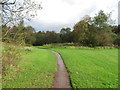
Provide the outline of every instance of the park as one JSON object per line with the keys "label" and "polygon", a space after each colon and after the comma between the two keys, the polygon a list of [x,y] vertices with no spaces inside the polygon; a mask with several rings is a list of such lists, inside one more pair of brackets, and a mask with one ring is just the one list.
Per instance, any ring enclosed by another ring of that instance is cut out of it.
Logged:
{"label": "park", "polygon": [[[96,11],[98,12],[92,14],[83,12],[79,15],[80,19],[74,17],[70,17],[70,22],[67,24],[63,22],[67,22],[66,18],[72,15],[72,13],[65,17],[68,13],[63,13],[59,16],[58,14],[54,12],[57,16],[58,19],[52,15],[48,15],[49,17],[48,22],[43,23],[42,18],[40,22],[39,20],[40,16],[38,15],[37,21],[31,20],[36,17],[37,17],[36,13],[39,9],[43,15],[41,17],[46,19],[48,14],[44,15],[44,10],[46,10],[47,5],[44,9],[44,2],[51,4],[53,4],[48,1],[43,1],[43,8],[41,3],[34,3],[38,0],[25,0],[21,1],[17,0],[12,0],[15,2],[11,2],[11,0],[7,0],[3,1],[0,1],[0,5],[2,5],[2,23],[0,27],[2,30],[1,41],[0,43],[2,47],[1,49],[2,53],[2,60],[0,64],[2,68],[2,73],[0,74],[2,78],[2,88],[117,88],[120,86],[119,77],[118,60],[119,56],[120,34],[120,25],[116,24],[112,17],[113,12],[106,13],[106,11],[102,10]],[[56,5],[55,5],[58,9],[59,4],[65,6],[69,5],[72,7],[71,3],[74,5],[73,10],[74,11],[74,7],[82,3],[84,4],[84,2],[75,1],[74,3],[70,2],[62,2],[61,0],[57,0],[61,2],[55,1]],[[32,23],[32,25],[26,25],[27,19],[29,22],[29,24]],[[60,22],[51,22],[55,20],[54,19]],[[67,12],[69,13],[69,7]],[[63,12],[65,10],[62,8]],[[93,4],[90,5],[94,6]],[[76,12],[73,13],[77,14]],[[62,22],[62,24],[59,23]],[[63,17],[61,18],[58,17]]]}

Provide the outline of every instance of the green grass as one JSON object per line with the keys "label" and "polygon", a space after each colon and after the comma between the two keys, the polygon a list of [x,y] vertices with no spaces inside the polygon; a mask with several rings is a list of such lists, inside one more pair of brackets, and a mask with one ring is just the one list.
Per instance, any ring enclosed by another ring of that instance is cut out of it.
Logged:
{"label": "green grass", "polygon": [[54,50],[60,53],[68,69],[73,88],[116,88],[118,85],[118,50],[116,49],[74,49],[56,48],[51,48]]}
{"label": "green grass", "polygon": [[20,62],[18,66],[20,67],[15,68],[11,67],[7,75],[8,76],[3,77],[3,88],[51,88],[53,83],[54,75],[54,74],[57,70],[57,63],[56,56],[54,54],[47,50],[43,49],[33,48],[31,51],[27,50],[29,51],[24,51],[23,59]]}

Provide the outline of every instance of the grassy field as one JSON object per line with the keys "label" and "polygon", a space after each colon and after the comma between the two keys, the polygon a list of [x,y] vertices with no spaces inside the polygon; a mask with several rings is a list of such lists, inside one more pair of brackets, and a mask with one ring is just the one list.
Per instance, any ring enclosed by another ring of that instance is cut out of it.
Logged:
{"label": "grassy field", "polygon": [[3,77],[3,83],[2,87],[5,88],[51,88],[53,83],[54,75],[54,74],[57,70],[57,63],[56,56],[54,54],[47,50],[43,49],[33,48],[34,49],[30,50],[29,49],[23,52],[23,58],[20,62],[18,66],[20,67],[14,68],[12,66],[8,72],[7,76]]}
{"label": "grassy field", "polygon": [[116,49],[75,49],[55,48],[51,48],[54,50],[60,53],[68,69],[73,88],[116,88],[118,85],[118,50]]}

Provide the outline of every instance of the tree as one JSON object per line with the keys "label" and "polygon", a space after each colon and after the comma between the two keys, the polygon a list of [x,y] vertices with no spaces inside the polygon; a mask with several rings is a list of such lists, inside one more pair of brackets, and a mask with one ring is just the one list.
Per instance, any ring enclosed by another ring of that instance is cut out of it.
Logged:
{"label": "tree", "polygon": [[62,42],[71,42],[71,29],[69,28],[62,28],[60,32],[61,43]]}
{"label": "tree", "polygon": [[45,44],[46,44],[46,39],[45,32],[38,31],[40,32],[35,33],[35,36],[36,40],[33,45],[38,46]]}
{"label": "tree", "polygon": [[103,45],[101,46],[105,45],[109,45],[113,43],[114,42],[112,42],[115,35],[112,31],[112,28],[110,26],[110,21],[112,21],[110,17],[111,17],[111,13],[107,14],[105,14],[101,9],[98,14],[98,15],[95,16],[93,22],[95,23],[93,23],[95,26],[97,31],[96,38],[97,42],[98,40],[98,45]]}
{"label": "tree", "polygon": [[35,29],[33,27],[29,26],[25,27],[24,24],[23,20],[18,26],[9,27],[5,26],[3,26],[3,33],[9,32],[5,35],[6,34],[2,34],[3,36],[2,41],[5,42],[9,43],[13,42],[11,43],[22,44],[28,44],[32,45],[35,41]]}
{"label": "tree", "polygon": [[49,43],[47,44],[51,43],[55,43],[59,42],[60,39],[59,34],[58,34],[53,31],[47,31],[46,34],[46,43]]}
{"label": "tree", "polygon": [[[113,30],[114,34],[115,32],[117,36],[116,37],[114,40],[114,44],[120,46],[120,25],[116,26],[114,26]],[[119,48],[120,48],[120,47],[119,46]]]}
{"label": "tree", "polygon": [[82,20],[75,24],[74,29],[72,33],[73,33],[73,36],[74,40],[72,41],[79,43],[83,45],[90,46],[103,45],[101,46],[107,45],[111,45],[116,37],[116,35],[117,34],[113,33],[113,28],[115,28],[111,26],[110,23],[110,22],[114,20],[111,20],[111,13],[107,14],[105,14],[101,9],[97,15],[96,13],[96,16],[92,18],[89,16],[88,15],[84,16]]}
{"label": "tree", "polygon": [[25,19],[30,20],[32,16],[33,17],[36,16],[36,11],[39,9],[41,9],[41,4],[36,4],[34,1],[30,0],[14,0],[13,2],[10,0],[3,0],[1,1],[0,2],[1,8],[0,12],[1,12],[0,16],[2,16],[2,24],[5,25],[14,25],[18,24],[23,20]]}
{"label": "tree", "polygon": [[86,43],[84,42],[87,38],[88,28],[88,23],[83,20],[81,21],[76,24],[75,24],[73,32],[74,38],[74,42],[78,42],[82,44]]}
{"label": "tree", "polygon": [[36,46],[41,45],[53,43],[59,43],[60,39],[60,37],[59,33],[57,33],[53,31],[49,31],[43,32],[40,31],[35,34],[36,40],[34,44],[32,44]]}
{"label": "tree", "polygon": [[114,44],[119,46],[120,49],[120,33],[118,33],[116,39],[114,40]]}
{"label": "tree", "polygon": [[20,24],[18,26],[8,27],[5,25],[3,25],[3,29],[2,40],[6,42],[12,42],[19,43],[23,43],[24,42],[24,38],[25,34],[23,30],[24,30],[24,22],[20,22]]}
{"label": "tree", "polygon": [[35,35],[35,29],[33,27],[29,26],[27,26],[27,28],[26,26],[24,30],[25,32],[25,43],[28,44],[33,45],[33,44],[35,41],[36,40]]}
{"label": "tree", "polygon": [[[0,11],[0,15],[2,18],[2,26],[10,26],[10,28],[8,28],[2,32],[5,32],[1,35],[3,35],[2,39],[5,40],[6,40],[7,37],[7,41],[15,41],[15,40],[19,42],[20,42],[22,39],[24,43],[24,40],[23,39],[25,35],[24,36],[25,32],[23,32],[24,26],[21,24],[25,24],[24,23],[25,18],[27,20],[29,20],[37,15],[37,12],[36,11],[40,9],[41,9],[41,4],[36,4],[34,1],[30,0],[4,0],[0,1],[0,7],[1,7]],[[17,29],[14,29],[15,27],[14,28],[11,26],[18,26]],[[29,41],[28,39],[27,43]],[[13,31],[14,30],[16,31]],[[11,40],[12,39],[14,40]]]}
{"label": "tree", "polygon": [[60,32],[62,34],[70,33],[71,31],[71,29],[69,28],[62,28]]}
{"label": "tree", "polygon": [[111,14],[107,15],[103,12],[105,11],[100,10],[97,16],[97,13],[96,16],[94,18],[94,23],[96,27],[98,27],[99,30],[102,30],[108,26],[108,22],[110,15]]}

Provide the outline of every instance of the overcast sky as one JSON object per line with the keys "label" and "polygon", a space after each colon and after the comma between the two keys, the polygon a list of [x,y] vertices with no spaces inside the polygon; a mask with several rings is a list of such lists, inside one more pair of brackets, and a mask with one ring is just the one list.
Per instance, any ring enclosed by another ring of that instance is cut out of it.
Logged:
{"label": "overcast sky", "polygon": [[120,0],[34,0],[39,3],[42,2],[42,4],[41,4],[43,8],[43,9],[38,11],[37,13],[38,15],[33,19],[29,22],[24,22],[28,25],[30,25],[36,29],[36,31],[44,31],[42,30],[46,31],[49,30],[49,31],[53,30],[57,32],[59,32],[61,28],[65,27],[69,27],[72,28],[76,22],[77,23],[83,16],[88,15],[93,16],[98,13],[99,10],[103,10],[106,13],[108,13],[112,11],[113,12],[112,15],[112,19],[116,20],[116,25],[118,21],[118,1]]}

